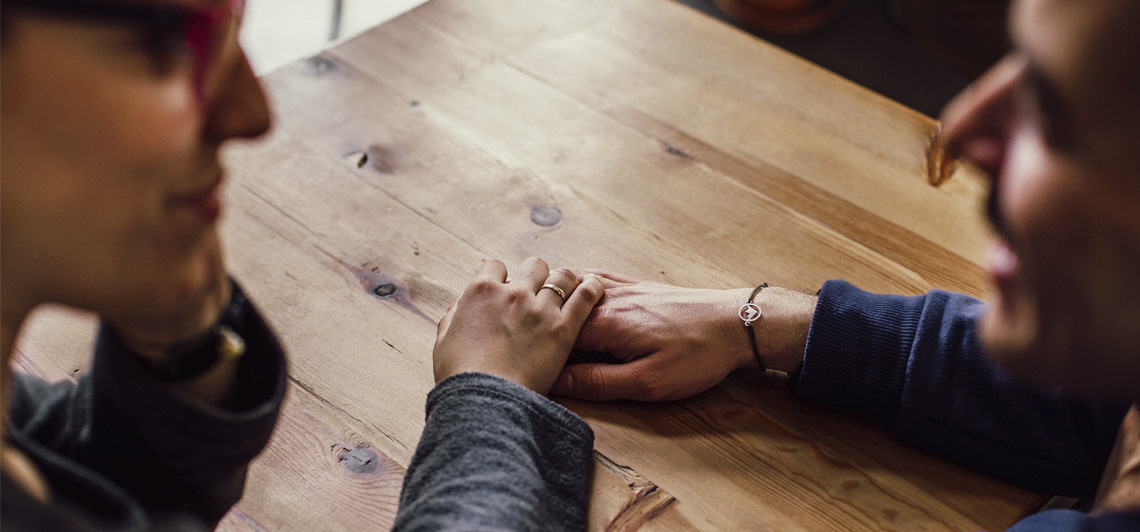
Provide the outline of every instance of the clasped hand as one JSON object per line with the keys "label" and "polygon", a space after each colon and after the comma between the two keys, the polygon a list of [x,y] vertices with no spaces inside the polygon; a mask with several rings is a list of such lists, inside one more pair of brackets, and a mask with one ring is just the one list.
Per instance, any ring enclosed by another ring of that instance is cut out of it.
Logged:
{"label": "clasped hand", "polygon": [[[736,312],[749,296],[750,288],[725,290],[693,289],[639,280],[619,274],[597,270],[557,270],[548,273],[546,264],[535,258],[525,261],[516,280],[507,283],[505,266],[496,260],[483,265],[461,298],[441,321],[435,351],[435,373],[437,381],[463,371],[479,371],[509,378],[536,391],[595,401],[622,399],[661,401],[680,399],[701,393],[722,381],[732,370],[757,365],[744,325]],[[761,295],[765,315],[754,326],[759,352],[766,368],[789,372],[800,366],[816,297],[780,288],[768,288]],[[614,358],[616,363],[567,362],[571,349],[582,352],[599,352]],[[569,296],[564,305],[554,291],[540,289],[548,281],[564,288]]]}
{"label": "clasped hand", "polygon": [[748,332],[735,312],[749,295],[749,289],[732,290],[692,289],[639,280],[619,274],[594,270],[581,270],[579,275],[599,275],[606,289],[606,295],[587,320],[575,346],[578,351],[603,353],[615,358],[618,363],[572,363],[565,368],[552,391],[556,394],[596,401],[627,399],[646,401],[663,401],[680,399],[701,393],[720,382],[732,371],[738,368],[757,365],[748,342]]}
{"label": "clasped hand", "polygon": [[[523,262],[516,276],[508,282],[506,266],[497,260],[484,263],[459,299],[440,321],[433,356],[436,382],[463,372],[481,372],[506,378],[542,394],[548,393],[565,362],[585,321],[605,290],[598,278],[586,277],[580,281],[570,270],[559,268],[551,272],[544,261],[532,257]],[[566,300],[555,290],[542,287],[546,284],[556,286],[565,294]]]}
{"label": "clasped hand", "polygon": [[[747,328],[737,312],[748,299],[752,288],[720,290],[686,288],[635,279],[624,275],[597,270],[580,270],[578,276],[593,275],[600,277],[606,289],[605,296],[586,322],[575,346],[578,351],[602,352],[618,359],[618,364],[593,363],[571,364],[561,374],[552,392],[570,397],[599,401],[618,399],[649,401],[677,400],[698,394],[716,385],[735,369],[758,366],[757,357],[765,368],[786,372],[795,371],[802,363],[809,330],[817,300],[815,296],[781,288],[766,288],[755,296],[763,311],[760,319]],[[753,352],[748,336],[755,333],[757,349]]]}

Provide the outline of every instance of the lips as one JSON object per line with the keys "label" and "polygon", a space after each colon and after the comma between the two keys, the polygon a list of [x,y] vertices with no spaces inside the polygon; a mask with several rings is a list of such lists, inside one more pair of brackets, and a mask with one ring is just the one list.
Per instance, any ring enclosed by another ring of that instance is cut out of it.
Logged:
{"label": "lips", "polygon": [[1019,258],[1006,240],[1002,239],[997,241],[989,253],[988,262],[988,270],[1002,299],[1011,302],[1016,294],[1019,266]]}
{"label": "lips", "polygon": [[171,201],[172,206],[177,209],[186,209],[192,212],[207,223],[212,223],[220,217],[221,210],[220,189],[223,177],[219,175],[212,184],[205,188],[190,193],[175,195]]}

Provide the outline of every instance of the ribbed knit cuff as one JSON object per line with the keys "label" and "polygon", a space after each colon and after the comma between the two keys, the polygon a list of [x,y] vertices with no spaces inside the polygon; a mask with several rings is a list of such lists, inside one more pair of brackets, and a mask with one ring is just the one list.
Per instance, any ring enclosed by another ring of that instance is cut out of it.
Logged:
{"label": "ribbed knit cuff", "polygon": [[867,293],[844,281],[831,280],[825,283],[819,294],[819,299],[810,329],[802,372],[797,385],[798,394],[813,401],[869,415],[890,426],[894,423],[902,396],[909,356],[917,329],[925,296],[908,297]]}

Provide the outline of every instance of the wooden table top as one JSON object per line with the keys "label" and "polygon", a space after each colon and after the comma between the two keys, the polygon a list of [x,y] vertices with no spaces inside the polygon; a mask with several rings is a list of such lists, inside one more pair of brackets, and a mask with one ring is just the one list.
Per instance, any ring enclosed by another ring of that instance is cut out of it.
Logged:
{"label": "wooden table top", "polygon": [[[437,322],[483,261],[498,257],[512,269],[531,254],[558,265],[606,268],[647,279],[694,287],[745,287],[764,282],[813,292],[828,278],[844,278],[870,290],[912,294],[940,287],[982,296],[986,281],[979,265],[988,236],[979,212],[985,183],[963,172],[937,189],[927,184],[925,156],[936,122],[680,4],[664,0],[435,0],[362,36],[264,78],[277,117],[274,131],[264,140],[230,147],[225,154],[231,181],[223,230],[231,270],[278,331],[290,355],[289,394],[275,437],[251,468],[245,497],[221,524],[228,531],[352,531],[388,529],[394,517],[402,479],[423,427],[425,396],[433,385],[431,355]],[[562,402],[590,422],[596,435],[590,530],[1001,530],[1041,506],[1045,498],[957,468],[898,444],[875,423],[797,400],[783,375],[740,371],[712,390],[689,400],[662,404]],[[46,308],[26,325],[17,362],[52,379],[71,376],[88,367],[93,321],[82,314]]]}

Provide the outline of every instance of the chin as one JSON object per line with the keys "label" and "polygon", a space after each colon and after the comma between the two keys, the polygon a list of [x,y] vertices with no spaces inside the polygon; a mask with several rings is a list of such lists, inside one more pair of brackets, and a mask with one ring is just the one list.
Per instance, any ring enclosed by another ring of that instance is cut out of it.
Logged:
{"label": "chin", "polygon": [[1047,359],[1041,351],[1035,348],[1038,340],[1036,320],[1028,318],[1032,313],[1019,312],[1011,308],[1008,302],[1000,300],[989,306],[979,322],[979,337],[989,356],[1003,368],[1022,377],[1038,381],[1055,384]]}
{"label": "chin", "polygon": [[[991,306],[983,316],[979,325],[979,337],[989,356],[1002,368],[1019,378],[1052,388],[1057,387],[1071,393],[1088,396],[1133,398],[1140,378],[1140,360],[1133,360],[1135,367],[1131,373],[1125,364],[1106,364],[1105,351],[1101,346],[1088,345],[1088,338],[1066,333],[1065,326],[1040,326],[1033,312],[1015,314],[1004,312],[999,303]],[[1089,358],[1089,353],[1096,353],[1095,357]],[[1042,332],[1052,333],[1045,336]]]}

